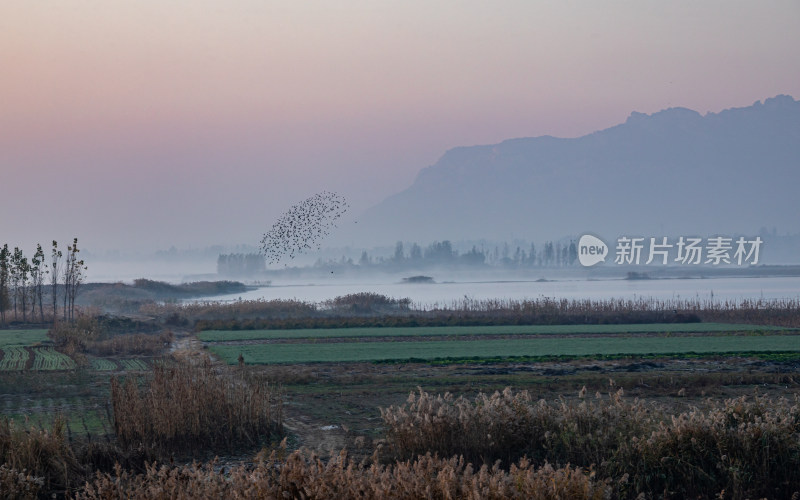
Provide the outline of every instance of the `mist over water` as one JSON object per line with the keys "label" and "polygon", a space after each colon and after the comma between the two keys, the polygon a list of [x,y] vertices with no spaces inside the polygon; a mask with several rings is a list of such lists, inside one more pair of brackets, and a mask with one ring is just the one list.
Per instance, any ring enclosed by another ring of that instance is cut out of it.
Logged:
{"label": "mist over water", "polygon": [[426,309],[452,305],[466,298],[473,300],[517,300],[542,298],[591,299],[595,300],[652,298],[663,300],[690,300],[717,301],[751,299],[800,299],[800,277],[770,277],[748,278],[734,277],[729,278],[641,280],[608,279],[598,280],[569,279],[545,282],[529,281],[499,281],[451,282],[424,284],[383,281],[365,282],[349,282],[345,281],[278,283],[241,294],[207,297],[198,301],[220,301],[294,299],[309,302],[320,302],[343,295],[362,292],[373,292],[396,298],[410,298],[414,306]]}

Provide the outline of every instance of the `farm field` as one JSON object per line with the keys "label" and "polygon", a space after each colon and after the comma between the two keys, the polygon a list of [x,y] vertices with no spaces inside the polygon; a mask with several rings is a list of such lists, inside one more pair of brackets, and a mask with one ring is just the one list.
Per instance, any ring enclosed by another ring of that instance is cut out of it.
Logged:
{"label": "farm field", "polygon": [[[73,370],[78,368],[76,361],[69,356],[58,351],[53,347],[51,339],[47,337],[47,330],[40,329],[36,330],[0,330],[0,372],[9,371],[54,371]],[[88,368],[97,371],[114,371],[118,370],[137,371],[146,370],[149,365],[147,361],[139,358],[114,360],[101,357],[91,357],[88,361]]]}
{"label": "farm field", "polygon": [[112,427],[108,411],[108,380],[110,373],[139,372],[147,370],[152,363],[151,358],[135,357],[78,356],[72,357],[58,351],[44,329],[20,329],[16,330],[0,330],[0,416],[19,422],[28,422],[39,427],[48,427],[57,416],[65,416],[73,431],[91,432],[100,435],[107,433]]}
{"label": "farm field", "polygon": [[0,330],[0,371],[12,371],[33,370],[37,371],[48,370],[69,370],[77,367],[75,361],[68,356],[57,351],[50,345],[51,341],[47,336],[47,330],[41,329],[29,329],[27,330]]}
{"label": "farm field", "polygon": [[27,362],[30,357],[30,352],[24,347],[6,347],[0,354],[0,371],[11,371],[24,370],[26,366]]}
{"label": "farm field", "polygon": [[77,368],[75,361],[68,356],[55,350],[53,347],[39,347],[33,348],[34,356],[32,370],[67,370]]}
{"label": "farm field", "polygon": [[248,364],[422,360],[494,357],[543,356],[638,355],[696,353],[718,354],[728,352],[773,352],[800,351],[800,335],[787,335],[671,337],[649,337],[630,335],[620,335],[611,337],[574,337],[484,340],[454,340],[415,342],[368,342],[306,343],[218,345],[208,344],[209,350],[228,364],[236,364],[241,353]]}
{"label": "farm field", "polygon": [[655,333],[710,333],[733,332],[768,332],[793,331],[787,327],[744,324],[710,323],[658,323],[648,324],[568,325],[520,325],[421,327],[379,327],[357,328],[303,329],[271,330],[209,330],[198,333],[198,339],[205,342],[221,342],[255,340],[335,338],[390,337],[445,336],[492,335],[553,335],[586,334]]}
{"label": "farm field", "polygon": [[[214,409],[227,391],[203,400],[213,379],[225,382],[227,389],[245,384],[275,392],[284,429],[274,436],[228,449],[200,449],[175,455],[175,465],[219,455],[222,464],[234,466],[249,461],[260,450],[275,446],[284,435],[289,451],[311,450],[324,458],[343,449],[357,462],[379,453],[383,461],[403,458],[400,444],[383,415],[390,409],[400,420],[427,416],[407,405],[426,391],[432,397],[453,398],[526,391],[532,399],[522,406],[539,412],[546,401],[554,418],[566,418],[587,403],[592,416],[607,414],[590,408],[598,404],[613,414],[641,405],[642,426],[650,415],[676,415],[715,410],[728,398],[766,397],[778,407],[800,395],[800,330],[794,316],[772,316],[744,325],[751,318],[721,314],[691,323],[635,323],[636,317],[618,323],[596,324],[570,325],[445,326],[196,331],[199,323],[139,325],[125,323],[95,340],[78,344],[81,350],[62,349],[42,331],[6,331],[0,351],[0,415],[16,424],[44,430],[66,421],[66,437],[73,446],[84,451],[104,450],[123,460],[157,458],[137,455],[140,445],[121,434],[138,428],[136,418],[120,429],[118,415],[152,415],[150,408],[171,405],[169,415],[196,407],[196,401],[205,401],[197,416],[229,415]],[[177,375],[201,367],[206,378],[167,379],[166,365]],[[247,390],[232,399],[238,407],[246,407],[255,392]],[[146,395],[135,392],[155,382],[147,398],[126,407],[123,403]],[[180,392],[195,387],[187,381],[199,380],[194,395]],[[372,325],[390,324],[385,318],[375,317]],[[408,437],[418,436],[421,427],[415,425]],[[191,419],[176,417],[178,427]],[[597,429],[615,428],[602,422]],[[142,465],[130,461],[131,471]],[[429,448],[438,454],[454,452]],[[240,354],[246,366],[238,368]],[[783,326],[766,326],[773,320]],[[491,396],[500,403],[505,396]],[[236,324],[228,318],[220,324]],[[554,430],[565,428],[556,421]],[[616,449],[602,444],[599,449]]]}
{"label": "farm field", "polygon": [[27,346],[37,343],[48,343],[51,341],[47,336],[47,329],[23,329],[21,330],[0,330],[0,350],[10,347]]}

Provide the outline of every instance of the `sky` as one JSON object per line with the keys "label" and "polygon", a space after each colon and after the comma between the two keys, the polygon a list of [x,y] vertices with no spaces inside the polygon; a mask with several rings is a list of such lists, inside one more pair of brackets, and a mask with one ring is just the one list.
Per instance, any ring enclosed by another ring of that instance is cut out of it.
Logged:
{"label": "sky", "polygon": [[138,251],[257,243],[275,219],[295,203],[325,189],[346,196],[354,214],[411,185],[417,173],[452,147],[495,143],[509,138],[545,135],[576,137],[623,122],[632,111],[652,113],[675,105],[712,113],[784,93],[800,97],[799,31],[800,3],[796,1],[440,1],[395,1],[143,0],[120,2],[100,0],[0,1],[0,242],[32,251],[37,242],[81,240],[81,247],[97,252],[113,250]]}

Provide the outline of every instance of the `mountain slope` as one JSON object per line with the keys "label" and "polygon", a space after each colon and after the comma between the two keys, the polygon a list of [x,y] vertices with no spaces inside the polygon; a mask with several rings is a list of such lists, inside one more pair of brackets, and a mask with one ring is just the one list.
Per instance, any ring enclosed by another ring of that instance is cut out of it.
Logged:
{"label": "mountain slope", "polygon": [[508,140],[496,145],[461,147],[448,151],[437,163],[420,171],[412,186],[366,211],[361,218],[361,228],[373,243],[401,240],[490,239],[526,238],[539,241],[588,231],[611,236],[630,233],[648,236],[669,235],[755,233],[762,227],[777,227],[779,231],[800,232],[800,101],[782,95],[748,106],[705,115],[683,108],[673,108],[649,115],[633,112],[625,123],[578,138],[562,139],[547,136]]}

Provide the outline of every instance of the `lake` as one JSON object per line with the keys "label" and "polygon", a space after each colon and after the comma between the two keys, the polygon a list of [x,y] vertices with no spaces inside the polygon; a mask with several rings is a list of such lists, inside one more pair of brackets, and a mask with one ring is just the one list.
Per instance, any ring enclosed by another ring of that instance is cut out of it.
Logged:
{"label": "lake", "polygon": [[396,298],[410,298],[416,307],[427,308],[438,306],[447,306],[466,297],[473,300],[500,299],[523,300],[543,297],[575,299],[634,299],[643,298],[666,299],[694,299],[719,301],[749,299],[800,299],[800,277],[717,277],[702,279],[660,279],[638,280],[610,279],[587,280],[573,279],[542,281],[458,281],[427,284],[395,282],[390,280],[367,282],[348,281],[274,283],[270,286],[262,287],[244,293],[203,298],[199,301],[224,301],[266,299],[296,299],[309,302],[320,302],[347,294],[362,292],[373,292]]}

